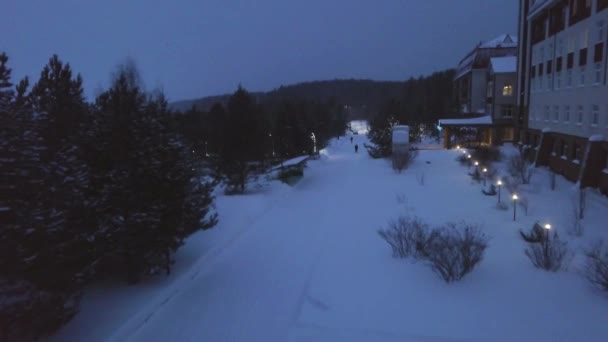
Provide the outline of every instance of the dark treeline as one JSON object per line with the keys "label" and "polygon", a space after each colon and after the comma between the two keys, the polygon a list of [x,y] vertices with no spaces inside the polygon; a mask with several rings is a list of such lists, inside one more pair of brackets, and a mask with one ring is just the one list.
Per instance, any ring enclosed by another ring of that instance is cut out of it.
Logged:
{"label": "dark treeline", "polygon": [[293,157],[307,154],[312,155],[325,147],[331,138],[344,134],[347,127],[347,120],[344,106],[339,104],[332,98],[325,101],[310,100],[295,97],[285,97],[273,99],[268,98],[263,102],[258,101],[256,96],[239,87],[237,91],[228,98],[226,106],[217,101],[208,111],[199,110],[194,106],[188,111],[176,114],[180,130],[190,144],[195,147],[194,152],[204,157],[217,179],[224,181],[227,193],[242,193],[250,176],[254,176],[267,167]]}
{"label": "dark treeline", "polygon": [[[306,82],[293,85],[281,86],[269,92],[257,92],[251,94],[261,103],[277,103],[287,99],[299,99],[304,101],[325,103],[331,101],[347,107],[345,111],[349,120],[358,119],[367,119],[381,108],[385,102],[392,98],[400,97],[403,92],[404,82],[392,81],[350,80],[329,80],[325,81],[318,81]],[[187,110],[194,106],[200,110],[208,110],[217,102],[226,104],[230,95],[221,95],[192,100],[174,102],[170,105],[177,110]]]}
{"label": "dark treeline", "polygon": [[143,92],[136,68],[130,62],[120,66],[113,75],[111,86],[100,94],[92,104],[84,100],[81,76],[73,74],[70,66],[54,55],[42,71],[38,81],[31,86],[26,78],[13,86],[7,54],[0,54],[0,283],[0,341],[29,340],[48,335],[70,319],[78,310],[80,297],[85,286],[100,279],[119,278],[132,285],[147,275],[170,272],[174,253],[188,235],[215,225],[217,218],[210,210],[212,203],[212,184],[200,181],[201,161],[194,156],[188,143],[175,128],[175,120],[162,93]]}
{"label": "dark treeline", "polygon": [[429,134],[438,134],[436,127],[439,118],[447,116],[456,111],[456,104],[452,93],[453,89],[452,81],[454,77],[454,69],[438,72],[429,76],[416,79],[412,78],[405,82],[402,93],[398,96],[388,99],[380,109],[369,120],[370,127],[369,138],[373,145],[367,146],[368,150],[373,157],[387,157],[391,151],[391,132],[392,126],[400,124],[410,126],[410,141],[418,141],[422,133]]}

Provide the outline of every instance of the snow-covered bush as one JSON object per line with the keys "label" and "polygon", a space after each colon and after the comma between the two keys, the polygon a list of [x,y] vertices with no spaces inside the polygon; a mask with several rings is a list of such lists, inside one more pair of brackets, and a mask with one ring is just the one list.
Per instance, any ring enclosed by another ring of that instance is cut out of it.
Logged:
{"label": "snow-covered bush", "polygon": [[497,147],[491,146],[480,146],[472,151],[472,155],[473,159],[477,161],[483,165],[488,165],[492,162],[500,161],[501,155],[500,151]]}
{"label": "snow-covered bush", "polygon": [[413,216],[401,216],[396,220],[390,221],[387,228],[378,230],[378,234],[392,247],[393,257],[405,258],[411,256],[418,257],[424,254],[424,250],[428,243],[429,237],[427,224],[417,217]]}
{"label": "snow-covered bush", "polygon": [[554,272],[566,267],[569,259],[570,252],[569,251],[566,242],[559,239],[557,232],[554,232],[553,236],[549,236],[549,232],[545,230],[546,237],[541,239],[539,243],[528,243],[528,247],[526,248],[525,253],[531,261],[535,267]]}
{"label": "snow-covered bush", "polygon": [[547,236],[547,234],[543,228],[537,223],[535,223],[531,230],[527,233],[521,230],[520,229],[520,234],[521,236],[524,240],[525,241],[529,243],[539,243],[543,241]]}
{"label": "snow-covered bush", "polygon": [[429,261],[430,268],[442,277],[448,283],[462,279],[467,273],[471,272],[474,268],[483,258],[484,252],[488,245],[488,240],[477,225],[463,222],[459,223],[449,223],[441,227],[434,229],[430,235],[434,237],[429,242],[424,251],[424,258]]}
{"label": "snow-covered bush", "polygon": [[469,159],[467,154],[461,154],[460,156],[455,159],[462,165],[468,167],[471,165],[471,159],[470,157]]}
{"label": "snow-covered bush", "polygon": [[586,261],[583,274],[591,284],[604,291],[608,291],[608,246],[605,245],[603,241],[600,241],[595,244],[585,253],[586,257]]}
{"label": "snow-covered bush", "polygon": [[391,158],[392,167],[396,172],[401,173],[405,169],[409,167],[418,155],[418,151],[415,149],[408,149],[404,150],[398,151],[393,151]]}
{"label": "snow-covered bush", "polygon": [[508,171],[514,178],[518,178],[522,184],[529,184],[534,171],[534,167],[526,156],[523,151],[519,151],[517,154],[513,155],[509,158],[508,165]]}

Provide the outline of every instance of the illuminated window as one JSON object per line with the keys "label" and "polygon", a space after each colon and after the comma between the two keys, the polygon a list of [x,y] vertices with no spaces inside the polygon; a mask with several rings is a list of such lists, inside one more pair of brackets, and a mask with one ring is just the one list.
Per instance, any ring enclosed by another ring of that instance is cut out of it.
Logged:
{"label": "illuminated window", "polygon": [[512,96],[513,92],[512,85],[505,85],[503,88],[502,92],[503,96]]}

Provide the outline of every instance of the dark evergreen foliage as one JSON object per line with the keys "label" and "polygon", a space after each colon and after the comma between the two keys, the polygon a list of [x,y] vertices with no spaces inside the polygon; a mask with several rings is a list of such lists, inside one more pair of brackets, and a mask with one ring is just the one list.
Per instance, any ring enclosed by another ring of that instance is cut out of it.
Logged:
{"label": "dark evergreen foliage", "polygon": [[131,283],[140,279],[143,275],[170,271],[173,253],[189,234],[213,226],[218,218],[209,211],[212,204],[211,184],[200,181],[202,164],[176,130],[177,125],[167,108],[167,103],[161,92],[150,96],[141,91],[134,66],[127,64],[116,73],[112,87],[99,96],[94,106],[86,105],[82,95],[82,81],[79,76],[73,77],[69,66],[53,56],[29,94],[27,78],[12,89],[7,55],[1,53],[0,58],[0,271],[0,341],[37,339],[53,332],[76,313],[84,286],[102,276],[123,276]]}

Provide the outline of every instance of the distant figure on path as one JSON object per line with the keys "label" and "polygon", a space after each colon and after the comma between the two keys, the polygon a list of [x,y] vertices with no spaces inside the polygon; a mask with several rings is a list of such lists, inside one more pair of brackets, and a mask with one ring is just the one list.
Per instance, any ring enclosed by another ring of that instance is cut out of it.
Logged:
{"label": "distant figure on path", "polygon": [[355,144],[355,152],[358,153],[358,144]]}
{"label": "distant figure on path", "polygon": [[350,139],[351,145],[353,141],[353,137],[351,135]]}

